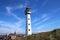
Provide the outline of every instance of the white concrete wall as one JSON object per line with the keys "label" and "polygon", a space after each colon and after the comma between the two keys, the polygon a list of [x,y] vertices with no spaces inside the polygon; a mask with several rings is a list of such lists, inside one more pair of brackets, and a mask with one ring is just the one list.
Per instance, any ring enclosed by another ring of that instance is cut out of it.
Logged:
{"label": "white concrete wall", "polygon": [[30,14],[26,14],[26,18],[27,24],[26,23],[27,28],[26,32],[27,30],[27,36],[32,34],[31,25],[31,21]]}

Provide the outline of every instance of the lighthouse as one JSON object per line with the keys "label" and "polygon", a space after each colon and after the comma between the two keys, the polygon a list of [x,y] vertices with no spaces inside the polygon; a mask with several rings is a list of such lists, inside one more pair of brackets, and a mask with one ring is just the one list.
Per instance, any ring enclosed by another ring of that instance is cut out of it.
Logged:
{"label": "lighthouse", "polygon": [[25,13],[26,17],[26,36],[32,35],[31,24],[31,16],[30,18],[31,12],[29,7],[26,7]]}

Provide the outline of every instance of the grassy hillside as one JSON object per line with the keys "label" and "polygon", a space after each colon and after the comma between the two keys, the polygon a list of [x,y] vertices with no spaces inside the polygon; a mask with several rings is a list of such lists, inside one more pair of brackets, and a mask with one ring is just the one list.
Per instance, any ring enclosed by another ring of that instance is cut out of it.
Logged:
{"label": "grassy hillside", "polygon": [[43,32],[38,34],[34,34],[30,36],[24,37],[23,40],[60,40],[60,29],[55,29],[55,30],[48,32]]}

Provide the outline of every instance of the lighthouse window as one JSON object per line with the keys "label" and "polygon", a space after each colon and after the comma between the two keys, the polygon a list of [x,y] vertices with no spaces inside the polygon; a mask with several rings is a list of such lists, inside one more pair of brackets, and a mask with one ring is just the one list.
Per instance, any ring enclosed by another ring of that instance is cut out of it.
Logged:
{"label": "lighthouse window", "polygon": [[30,18],[27,19],[30,20]]}
{"label": "lighthouse window", "polygon": [[30,25],[29,23],[28,25]]}
{"label": "lighthouse window", "polygon": [[30,32],[30,29],[29,30]]}

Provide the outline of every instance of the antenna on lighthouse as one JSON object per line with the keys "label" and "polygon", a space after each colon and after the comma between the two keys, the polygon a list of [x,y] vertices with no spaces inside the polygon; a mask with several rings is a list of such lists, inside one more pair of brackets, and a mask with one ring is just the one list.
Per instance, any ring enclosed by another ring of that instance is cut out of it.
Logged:
{"label": "antenna on lighthouse", "polygon": [[30,9],[28,5],[29,0],[26,0],[25,6],[26,6],[25,12],[26,18],[26,36],[32,35],[31,24],[31,16],[30,18],[31,13]]}

